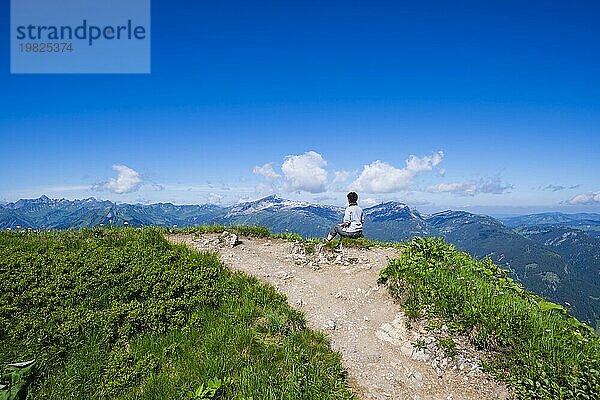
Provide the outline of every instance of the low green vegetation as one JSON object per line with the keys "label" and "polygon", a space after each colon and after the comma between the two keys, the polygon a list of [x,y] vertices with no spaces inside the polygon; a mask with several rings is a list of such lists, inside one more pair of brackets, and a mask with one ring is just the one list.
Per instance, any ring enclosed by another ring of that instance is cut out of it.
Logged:
{"label": "low green vegetation", "polygon": [[[225,231],[247,237],[280,239],[295,242],[304,243],[307,247],[307,252],[311,253],[315,251],[315,245],[323,242],[323,238],[305,238],[296,233],[290,232],[275,234],[271,233],[267,227],[259,226],[235,226],[213,225],[206,225],[202,226],[197,226],[182,228],[157,228],[166,233],[183,234],[192,234],[197,235],[221,233]],[[368,248],[377,246],[394,247],[399,247],[400,244],[392,242],[384,242],[371,240],[363,237],[354,239],[346,238],[341,239],[339,238],[332,241],[325,246],[328,249],[333,249],[340,246],[340,241],[342,241],[342,246],[346,247],[361,248]]]}
{"label": "low green vegetation", "polygon": [[194,234],[198,235],[216,233],[220,233],[227,231],[242,236],[264,238],[273,236],[267,227],[259,226],[234,226],[212,225],[205,225],[201,226],[195,226],[177,229],[178,228],[162,228],[163,230],[171,233],[186,234]]}
{"label": "low green vegetation", "polygon": [[[440,322],[447,325],[452,333],[466,335],[477,347],[488,350],[489,357],[482,361],[482,366],[499,379],[507,382],[513,387],[517,396],[522,399],[600,399],[600,339],[590,327],[569,316],[563,308],[527,291],[524,287],[507,276],[507,271],[499,268],[488,259],[477,261],[440,239],[415,238],[412,242],[406,244],[400,256],[381,271],[380,282],[387,283],[391,294],[400,299],[407,314],[412,317],[430,319],[432,328]],[[455,347],[451,337],[438,339],[438,345],[451,354]]]}
{"label": "low green vegetation", "polygon": [[[0,332],[0,398],[23,399],[24,385],[28,385],[28,399],[256,399],[352,399],[353,395],[346,385],[339,355],[331,351],[324,335],[307,329],[302,315],[288,306],[285,297],[252,278],[231,272],[211,253],[198,253],[184,246],[171,244],[163,238],[164,229],[90,229],[73,232],[0,232]],[[6,365],[36,359],[30,371],[17,371]],[[238,233],[263,235],[264,229],[238,228]],[[20,397],[11,397],[18,385]]]}

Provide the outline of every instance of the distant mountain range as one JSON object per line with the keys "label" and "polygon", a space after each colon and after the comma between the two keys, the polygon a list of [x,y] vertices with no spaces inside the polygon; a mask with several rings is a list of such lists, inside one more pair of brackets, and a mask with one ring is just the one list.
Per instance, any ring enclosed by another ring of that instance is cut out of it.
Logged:
{"label": "distant mountain range", "polygon": [[[461,211],[446,211],[426,216],[400,202],[389,202],[365,208],[365,236],[373,240],[392,241],[406,241],[415,236],[441,236],[458,248],[480,258],[489,256],[493,261],[512,272],[513,277],[535,292],[563,305],[581,320],[595,326],[600,318],[600,214],[577,214],[545,213],[498,219]],[[275,233],[295,232],[307,237],[324,237],[331,225],[342,220],[344,208],[288,200],[273,196],[229,207],[214,205],[176,205],[165,203],[147,205],[137,204],[119,204],[92,198],[81,200],[55,200],[44,197],[0,205],[0,229],[62,229],[101,226],[187,226],[211,224],[232,225],[260,225],[269,227]]]}
{"label": "distant mountain range", "polygon": [[578,229],[584,231],[593,236],[600,237],[600,214],[588,213],[567,214],[554,212],[552,213],[545,213],[526,215],[511,217],[500,218],[500,220],[510,227],[531,226],[558,226]]}

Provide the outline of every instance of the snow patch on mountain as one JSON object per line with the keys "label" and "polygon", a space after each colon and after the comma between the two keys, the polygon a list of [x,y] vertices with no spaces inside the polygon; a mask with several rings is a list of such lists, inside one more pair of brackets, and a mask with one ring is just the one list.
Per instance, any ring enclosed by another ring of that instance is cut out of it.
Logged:
{"label": "snow patch on mountain", "polygon": [[405,218],[414,219],[422,219],[422,217],[417,211],[413,210],[407,205],[403,203],[397,202],[388,202],[380,204],[365,209],[365,215],[373,217],[382,218],[389,218],[401,216]]}
{"label": "snow patch on mountain", "polygon": [[330,212],[338,213],[342,211],[342,208],[331,206],[319,206],[306,202],[283,199],[273,195],[254,201],[240,204],[229,209],[228,213],[224,216],[227,218],[252,214],[264,211],[272,212],[279,211],[296,211],[300,212],[305,211],[318,211],[319,209]]}

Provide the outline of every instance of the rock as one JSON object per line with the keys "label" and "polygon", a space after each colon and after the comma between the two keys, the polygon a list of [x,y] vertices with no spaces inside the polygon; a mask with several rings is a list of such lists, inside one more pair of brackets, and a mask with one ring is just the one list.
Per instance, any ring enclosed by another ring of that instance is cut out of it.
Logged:
{"label": "rock", "polygon": [[335,330],[336,329],[336,325],[335,321],[331,320],[326,321],[325,325],[325,329],[331,330]]}
{"label": "rock", "polygon": [[401,346],[400,350],[402,353],[403,354],[408,357],[412,357],[413,353],[414,350],[412,345],[409,343],[405,343]]}
{"label": "rock", "polygon": [[413,370],[409,376],[409,377],[415,388],[421,388],[423,384],[423,378],[422,374],[418,371],[417,370]]}
{"label": "rock", "polygon": [[415,349],[412,354],[411,357],[413,360],[427,362],[429,359],[429,355],[423,350],[419,349]]}
{"label": "rock", "polygon": [[304,256],[306,253],[305,246],[299,242],[294,242],[292,245],[291,254],[296,255],[300,255]]}
{"label": "rock", "polygon": [[300,257],[302,258],[296,258],[294,261],[295,265],[305,265],[307,262],[304,256]]}
{"label": "rock", "polygon": [[219,242],[220,242],[231,247],[233,247],[240,243],[236,234],[229,233],[228,231],[224,231],[219,237]]}

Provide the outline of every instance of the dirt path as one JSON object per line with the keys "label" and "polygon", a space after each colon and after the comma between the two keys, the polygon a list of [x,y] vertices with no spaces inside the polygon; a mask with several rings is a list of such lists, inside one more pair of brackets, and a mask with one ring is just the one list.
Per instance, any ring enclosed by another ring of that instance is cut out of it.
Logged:
{"label": "dirt path", "polygon": [[[344,248],[341,254],[330,253],[306,254],[304,246],[281,240],[243,238],[235,247],[219,244],[218,235],[197,236],[170,236],[171,241],[186,243],[201,251],[218,250],[224,262],[232,269],[242,271],[272,285],[287,296],[289,304],[305,313],[310,328],[326,331],[331,340],[331,347],[340,353],[351,384],[361,399],[441,399],[445,400],[474,399],[506,399],[509,395],[505,387],[487,379],[477,366],[476,354],[465,346],[458,345],[459,355],[453,359],[446,358],[436,346],[434,338],[422,328],[407,329],[407,321],[399,306],[392,301],[385,287],[377,286],[378,273],[396,253],[395,249],[385,248],[358,249]],[[428,346],[419,351],[412,345],[419,339]]]}

